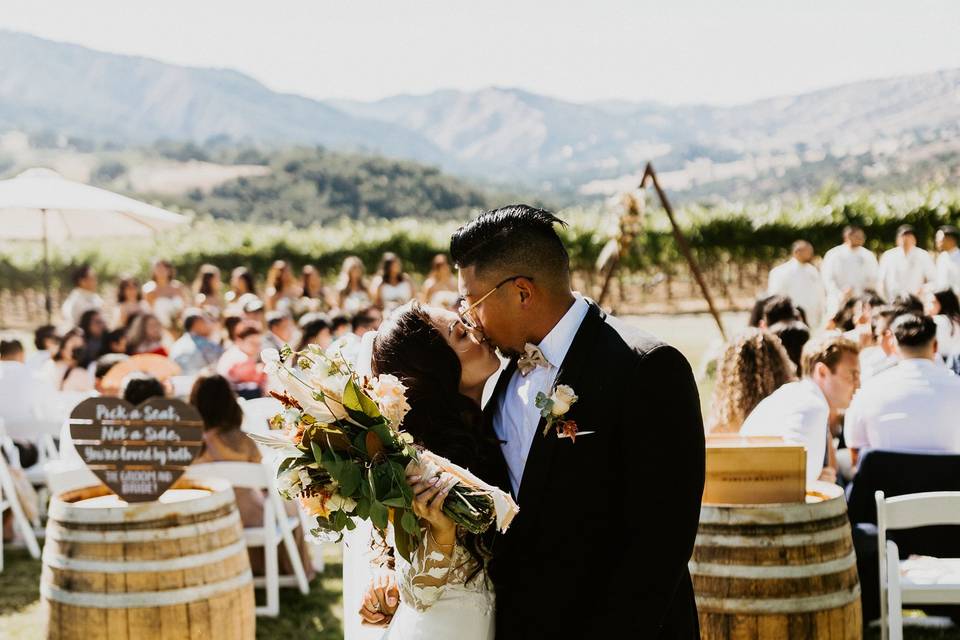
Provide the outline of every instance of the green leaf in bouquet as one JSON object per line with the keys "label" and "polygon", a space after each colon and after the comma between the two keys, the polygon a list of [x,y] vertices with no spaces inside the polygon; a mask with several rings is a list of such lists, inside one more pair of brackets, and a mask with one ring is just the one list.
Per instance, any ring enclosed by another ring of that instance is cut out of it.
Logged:
{"label": "green leaf in bouquet", "polygon": [[419,521],[415,515],[410,509],[404,510],[401,520],[400,520],[402,529],[411,535],[418,536],[420,535]]}
{"label": "green leaf in bouquet", "polygon": [[395,451],[398,447],[398,436],[397,432],[391,429],[386,420],[381,420],[369,426],[370,430],[374,432],[388,451]]}
{"label": "green leaf in bouquet", "polygon": [[362,483],[362,473],[360,467],[355,463],[351,461],[345,461],[341,466],[339,477],[331,473],[331,475],[340,485],[340,493],[345,496],[352,497],[358,490]]}
{"label": "green leaf in bouquet", "polygon": [[370,518],[374,525],[379,529],[386,530],[388,523],[389,510],[384,504],[376,500],[371,502],[370,509]]}
{"label": "green leaf in bouquet", "polygon": [[341,509],[339,509],[331,513],[330,519],[334,530],[339,531],[346,527],[349,520],[347,513]]}
{"label": "green leaf in bouquet", "polygon": [[364,520],[370,518],[370,508],[371,502],[369,498],[365,497],[361,497],[356,500],[357,504],[354,510],[354,514],[358,517]]}
{"label": "green leaf in bouquet", "polygon": [[350,378],[345,386],[342,401],[343,405],[352,419],[363,425],[368,427],[374,424],[377,420],[383,418],[375,402],[364,393],[354,379]]}
{"label": "green leaf in bouquet", "polygon": [[400,509],[409,507],[410,502],[406,500],[403,496],[396,496],[394,497],[385,498],[382,503],[388,506]]}
{"label": "green leaf in bouquet", "polygon": [[396,530],[394,535],[396,548],[397,552],[409,563],[411,560],[412,551],[416,548],[418,538],[415,538],[410,534],[402,530]]}
{"label": "green leaf in bouquet", "polygon": [[348,518],[346,522],[346,527],[348,531],[353,531],[357,526],[356,522],[352,518]]}

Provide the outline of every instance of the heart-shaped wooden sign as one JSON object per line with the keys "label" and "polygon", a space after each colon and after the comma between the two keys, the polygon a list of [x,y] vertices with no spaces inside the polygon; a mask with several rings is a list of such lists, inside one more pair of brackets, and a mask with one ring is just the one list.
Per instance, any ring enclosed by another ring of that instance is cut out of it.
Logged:
{"label": "heart-shaped wooden sign", "polygon": [[109,397],[88,398],[76,406],[70,417],[70,432],[76,449],[91,471],[111,490],[127,502],[142,502],[155,500],[179,478],[202,449],[203,421],[195,407],[176,399],[152,398],[135,407],[124,399]]}

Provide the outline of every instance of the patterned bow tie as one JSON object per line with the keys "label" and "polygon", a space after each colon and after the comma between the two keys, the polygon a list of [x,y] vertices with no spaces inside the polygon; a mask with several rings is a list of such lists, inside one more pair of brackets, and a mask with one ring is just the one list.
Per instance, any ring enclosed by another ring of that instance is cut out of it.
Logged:
{"label": "patterned bow tie", "polygon": [[539,366],[545,367],[549,367],[550,363],[543,354],[541,350],[535,345],[528,343],[525,346],[525,353],[518,358],[517,365],[522,377],[527,375]]}

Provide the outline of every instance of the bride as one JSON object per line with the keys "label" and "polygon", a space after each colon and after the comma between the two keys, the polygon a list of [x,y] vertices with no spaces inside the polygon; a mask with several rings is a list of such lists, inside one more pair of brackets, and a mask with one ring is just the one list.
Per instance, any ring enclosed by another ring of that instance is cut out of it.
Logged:
{"label": "bride", "polygon": [[[490,345],[476,338],[453,312],[412,303],[398,309],[378,332],[372,346],[372,373],[396,375],[406,386],[410,407],[402,426],[420,445],[460,466],[482,474],[485,465],[496,452],[496,441],[483,435],[481,398],[486,381],[499,369],[500,362]],[[390,604],[395,602],[394,578],[400,594],[399,605],[383,638],[391,640],[412,640],[456,637],[465,640],[492,640],[494,633],[494,595],[484,567],[489,555],[489,535],[478,536],[459,529],[440,509],[455,480],[450,474],[436,474],[422,468],[409,471],[407,479],[415,492],[414,511],[420,518],[422,538],[409,563],[396,552],[394,576],[379,577],[366,594],[360,613],[367,623],[386,624],[391,613]]]}

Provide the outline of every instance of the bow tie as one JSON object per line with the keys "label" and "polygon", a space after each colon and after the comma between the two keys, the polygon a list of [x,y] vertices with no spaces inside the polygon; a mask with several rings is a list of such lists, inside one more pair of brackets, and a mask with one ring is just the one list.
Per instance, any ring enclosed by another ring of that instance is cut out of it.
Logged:
{"label": "bow tie", "polygon": [[539,366],[546,367],[552,366],[543,354],[541,350],[535,345],[528,343],[525,346],[525,353],[518,358],[517,365],[522,377],[527,375]]}

